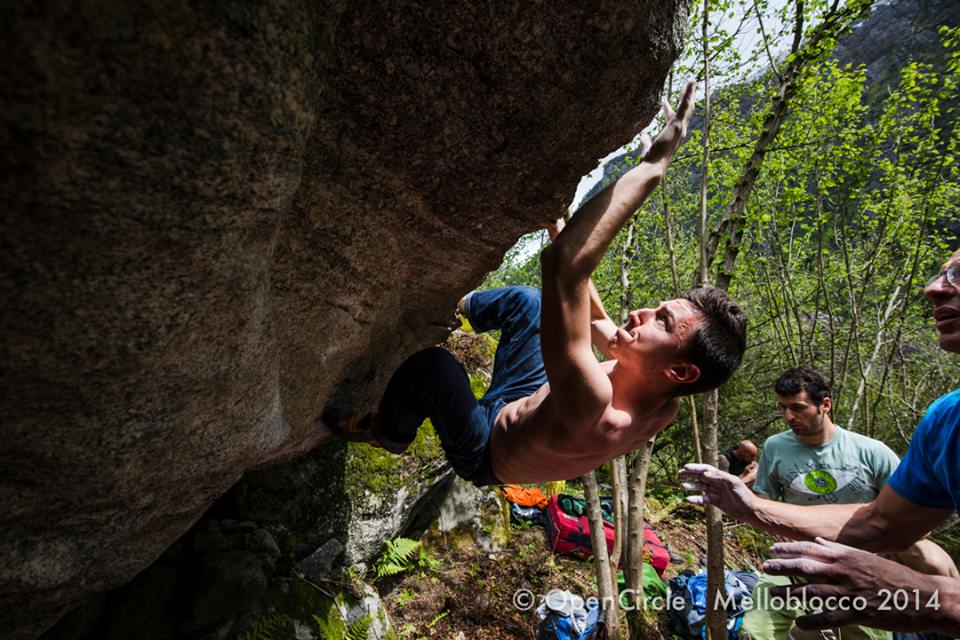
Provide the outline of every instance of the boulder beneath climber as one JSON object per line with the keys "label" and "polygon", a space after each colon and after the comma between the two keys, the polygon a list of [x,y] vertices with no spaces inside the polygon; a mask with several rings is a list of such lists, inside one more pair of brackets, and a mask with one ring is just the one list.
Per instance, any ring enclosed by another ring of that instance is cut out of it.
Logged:
{"label": "boulder beneath climber", "polygon": [[23,1],[4,7],[8,36],[3,61],[0,254],[0,333],[3,337],[0,460],[0,625],[15,638],[32,638],[88,594],[123,583],[152,562],[246,471],[309,451],[327,436],[311,424],[328,402],[359,407],[372,405],[399,360],[445,336],[456,300],[479,282],[520,234],[563,211],[580,176],[653,117],[668,68],[679,52],[688,0],[641,0],[576,4],[379,1],[185,3],[106,0],[35,7]]}
{"label": "boulder beneath climber", "polygon": [[453,475],[443,455],[438,438],[427,420],[406,454],[398,456],[365,444],[330,443],[302,457],[266,469],[248,472],[223,501],[225,508],[242,518],[279,523],[288,528],[297,538],[295,554],[298,559],[304,559],[332,539],[340,540],[343,556],[338,563],[364,565],[380,551],[385,541],[402,533],[421,503],[430,501],[438,486]]}

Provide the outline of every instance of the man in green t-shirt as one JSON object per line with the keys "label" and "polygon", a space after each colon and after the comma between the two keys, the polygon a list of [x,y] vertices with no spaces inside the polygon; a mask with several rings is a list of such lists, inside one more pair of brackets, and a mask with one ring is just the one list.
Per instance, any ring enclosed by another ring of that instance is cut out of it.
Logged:
{"label": "man in green t-shirt", "polygon": [[[779,408],[790,429],[767,439],[763,447],[753,491],[763,496],[797,505],[867,503],[874,499],[899,463],[897,455],[882,442],[842,429],[831,420],[832,401],[828,384],[818,372],[807,366],[786,370],[774,383]],[[763,575],[753,594],[754,607],[744,617],[743,629],[753,640],[801,640],[832,637],[825,632],[806,632],[794,626],[794,620],[805,612],[797,609],[774,609],[765,605],[768,601],[764,592],[777,585],[789,584],[789,578]],[[890,639],[891,632],[853,626],[832,630],[835,639]]]}
{"label": "man in green t-shirt", "polygon": [[885,443],[838,427],[831,419],[832,402],[829,386],[819,373],[806,366],[785,371],[774,383],[778,405],[790,429],[766,439],[760,459],[754,491],[766,497],[798,505],[863,503],[872,501],[900,462],[898,457]]}

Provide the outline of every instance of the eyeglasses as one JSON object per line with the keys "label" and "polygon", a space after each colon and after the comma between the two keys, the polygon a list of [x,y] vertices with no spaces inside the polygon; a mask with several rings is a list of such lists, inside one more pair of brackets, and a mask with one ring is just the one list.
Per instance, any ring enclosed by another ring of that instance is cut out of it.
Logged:
{"label": "eyeglasses", "polygon": [[943,271],[942,271],[928,280],[925,286],[929,287],[938,282],[941,278],[945,278],[947,284],[954,284],[960,282],[960,263],[955,263],[955,264]]}

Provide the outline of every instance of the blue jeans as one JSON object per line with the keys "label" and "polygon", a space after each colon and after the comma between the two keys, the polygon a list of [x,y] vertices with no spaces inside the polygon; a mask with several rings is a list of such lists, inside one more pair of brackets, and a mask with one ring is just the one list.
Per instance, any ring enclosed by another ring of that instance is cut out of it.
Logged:
{"label": "blue jeans", "polygon": [[472,392],[468,375],[460,363],[447,351],[437,346],[425,349],[408,358],[392,376],[380,404],[381,429],[388,438],[399,442],[412,442],[421,423],[427,416],[431,419],[449,463],[457,474],[479,486],[501,484],[492,471],[489,447],[490,435],[495,418],[504,405],[514,400],[531,395],[547,381],[540,346],[540,290],[530,287],[509,287],[469,293],[464,304],[465,315],[478,333],[500,328],[501,336],[495,355],[491,384],[479,402]]}

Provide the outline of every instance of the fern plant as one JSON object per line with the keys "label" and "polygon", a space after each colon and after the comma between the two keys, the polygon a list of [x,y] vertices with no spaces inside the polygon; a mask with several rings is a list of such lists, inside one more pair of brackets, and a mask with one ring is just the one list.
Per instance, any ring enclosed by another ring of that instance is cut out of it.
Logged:
{"label": "fern plant", "polygon": [[290,632],[290,628],[293,623],[293,619],[289,616],[284,614],[276,614],[261,620],[254,626],[240,636],[240,640],[281,640],[289,637]]}
{"label": "fern plant", "polygon": [[356,620],[347,628],[345,640],[368,640],[369,638],[370,631],[373,625],[373,618],[368,614]]}
{"label": "fern plant", "polygon": [[405,572],[414,568],[414,561],[421,546],[420,542],[407,538],[399,537],[394,539],[387,541],[385,550],[374,562],[374,571],[377,578],[381,578]]}
{"label": "fern plant", "polygon": [[373,617],[368,614],[357,619],[348,626],[340,616],[336,607],[331,607],[326,619],[315,615],[314,619],[325,640],[368,640],[373,624]]}
{"label": "fern plant", "polygon": [[417,565],[422,573],[435,573],[440,569],[441,561],[436,555],[422,548],[419,549]]}

